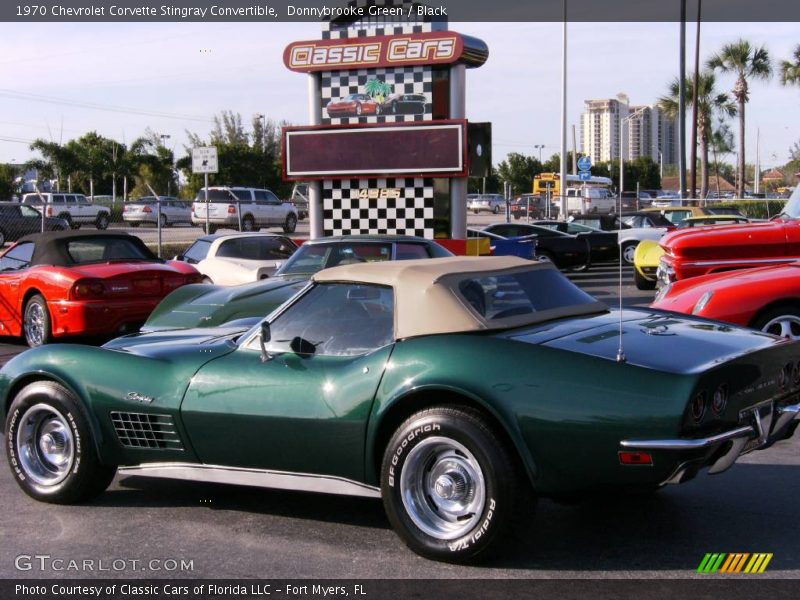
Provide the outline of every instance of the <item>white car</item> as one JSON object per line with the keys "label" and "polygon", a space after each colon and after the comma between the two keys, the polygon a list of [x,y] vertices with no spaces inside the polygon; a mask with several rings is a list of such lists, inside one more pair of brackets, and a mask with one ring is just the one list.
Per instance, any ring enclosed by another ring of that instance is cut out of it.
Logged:
{"label": "white car", "polygon": [[231,228],[246,232],[258,231],[261,227],[282,227],[284,233],[294,233],[298,219],[298,211],[292,203],[281,201],[271,190],[254,188],[221,186],[200,189],[192,205],[192,224],[205,227],[208,222],[208,233],[213,234],[220,228]]}
{"label": "white car", "polygon": [[200,237],[183,253],[175,258],[193,265],[204,276],[205,282],[221,285],[236,285],[257,281],[271,276],[297,249],[297,245],[288,237],[269,233],[241,233],[243,234],[213,235]]}

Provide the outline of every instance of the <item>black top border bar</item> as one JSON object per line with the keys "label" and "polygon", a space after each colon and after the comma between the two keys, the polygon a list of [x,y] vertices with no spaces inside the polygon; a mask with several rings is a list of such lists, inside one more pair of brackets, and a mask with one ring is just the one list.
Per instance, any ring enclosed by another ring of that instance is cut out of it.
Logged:
{"label": "black top border bar", "polygon": [[[345,19],[355,14],[355,18],[397,20],[400,16],[380,12],[376,6],[384,5],[387,0],[250,0],[31,0],[31,4],[23,4],[24,0],[11,0],[0,5],[0,21],[8,22],[318,22],[342,16],[342,9],[350,10]],[[567,22],[678,22],[681,17],[681,5],[684,1],[687,21],[697,20],[697,0],[426,0],[427,12],[419,11],[418,2],[400,4],[406,10],[402,18],[457,22],[563,22],[565,14]],[[709,22],[800,22],[800,0],[703,0],[701,20]]]}

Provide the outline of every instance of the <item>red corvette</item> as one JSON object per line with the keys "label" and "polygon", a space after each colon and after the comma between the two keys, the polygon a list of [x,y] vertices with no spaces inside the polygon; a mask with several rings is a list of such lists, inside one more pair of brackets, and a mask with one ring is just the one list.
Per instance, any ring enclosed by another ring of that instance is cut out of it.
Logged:
{"label": "red corvette", "polygon": [[800,261],[785,265],[747,269],[701,276],[675,282],[661,289],[651,307],[747,326],[780,336],[800,340]]}
{"label": "red corvette", "polygon": [[688,229],[667,234],[660,242],[665,251],[658,268],[657,276],[659,286],[683,279],[736,269],[757,267],[788,263],[800,259],[800,186],[797,186],[782,213],[769,222],[743,225],[720,226],[698,230]]}
{"label": "red corvette", "polygon": [[327,104],[326,109],[330,117],[352,116],[371,115],[380,114],[381,109],[381,105],[370,96],[366,94],[352,94],[337,100],[332,100]]}
{"label": "red corvette", "polygon": [[23,336],[31,347],[51,342],[55,337],[118,334],[138,328],[164,296],[184,284],[200,282],[202,276],[187,263],[161,260],[154,255],[139,238],[123,233],[66,231],[28,235],[22,238],[0,256],[0,335]]}

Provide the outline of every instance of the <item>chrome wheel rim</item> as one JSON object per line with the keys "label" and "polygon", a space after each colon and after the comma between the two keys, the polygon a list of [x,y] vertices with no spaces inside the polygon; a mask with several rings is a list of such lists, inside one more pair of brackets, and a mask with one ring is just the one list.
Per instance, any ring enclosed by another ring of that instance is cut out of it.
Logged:
{"label": "chrome wheel rim", "polygon": [[485,482],[481,467],[471,452],[460,443],[446,437],[431,437],[420,442],[409,453],[400,478],[400,490],[403,504],[407,513],[415,525],[426,534],[439,540],[451,540],[465,535],[479,522],[485,505]]}
{"label": "chrome wheel rim", "polygon": [[254,224],[252,220],[253,219],[247,218],[243,221],[243,230],[248,232],[253,231],[254,227]]}
{"label": "chrome wheel rim", "polygon": [[793,315],[782,315],[771,320],[763,326],[762,331],[770,334],[795,340],[800,339],[800,317]]}
{"label": "chrome wheel rim", "polygon": [[628,245],[623,250],[623,260],[630,264],[634,262],[634,259],[636,250],[636,246],[632,245]]}
{"label": "chrome wheel rim", "polygon": [[44,308],[37,302],[32,302],[26,307],[24,321],[24,329],[26,338],[32,346],[37,346],[42,345],[44,339],[45,319]]}
{"label": "chrome wheel rim", "polygon": [[27,410],[20,420],[16,445],[19,462],[28,477],[41,486],[56,486],[64,480],[73,466],[75,455],[75,444],[72,431],[64,416],[48,404],[37,404]]}

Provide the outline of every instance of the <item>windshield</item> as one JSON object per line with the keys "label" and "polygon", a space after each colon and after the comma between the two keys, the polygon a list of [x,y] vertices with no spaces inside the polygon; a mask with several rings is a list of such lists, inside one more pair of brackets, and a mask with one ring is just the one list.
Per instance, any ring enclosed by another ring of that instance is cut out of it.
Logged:
{"label": "windshield", "polygon": [[383,261],[391,260],[392,254],[392,243],[354,243],[342,242],[330,244],[309,244],[301,246],[275,274],[274,276],[304,274],[311,275],[325,268],[348,264]]}
{"label": "windshield", "polygon": [[790,218],[800,218],[800,185],[797,185],[789,198],[789,199],[781,214]]}
{"label": "windshield", "polygon": [[88,239],[67,240],[66,245],[66,252],[74,264],[84,264],[113,261],[122,261],[157,260],[155,256],[149,253],[146,247],[128,239],[120,238],[102,238]]}

